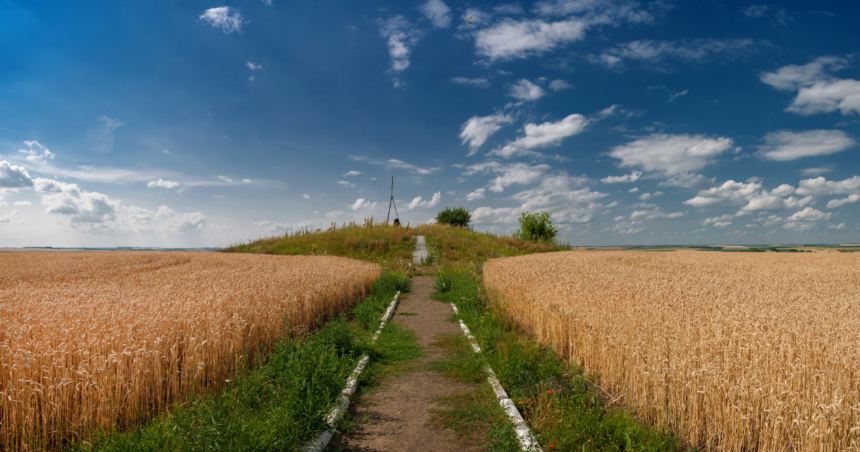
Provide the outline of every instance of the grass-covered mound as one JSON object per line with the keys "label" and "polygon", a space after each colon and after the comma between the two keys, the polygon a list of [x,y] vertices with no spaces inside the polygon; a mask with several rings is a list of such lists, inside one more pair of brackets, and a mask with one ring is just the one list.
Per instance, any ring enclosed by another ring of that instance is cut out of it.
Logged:
{"label": "grass-covered mound", "polygon": [[280,255],[301,255],[318,254],[339,256],[374,262],[388,269],[404,269],[412,260],[412,254],[415,248],[415,236],[425,236],[428,244],[431,262],[441,260],[449,264],[482,262],[490,258],[501,257],[569,249],[569,245],[546,242],[528,241],[441,224],[423,225],[417,227],[395,226],[377,222],[370,219],[361,224],[353,222],[339,227],[334,224],[327,230],[305,230],[274,237],[263,238],[244,244],[237,244],[224,248],[222,252],[271,254]]}

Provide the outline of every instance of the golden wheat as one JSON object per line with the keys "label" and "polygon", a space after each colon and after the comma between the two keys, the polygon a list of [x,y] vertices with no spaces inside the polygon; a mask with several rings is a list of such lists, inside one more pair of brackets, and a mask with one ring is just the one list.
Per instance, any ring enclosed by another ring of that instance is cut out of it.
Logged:
{"label": "golden wheat", "polygon": [[600,375],[600,385],[648,422],[670,429],[691,445],[725,451],[810,451],[855,450],[860,446],[860,254],[771,254],[699,252],[650,253],[581,251],[523,256],[489,261],[484,268],[484,281],[493,300],[531,334],[564,357]]}
{"label": "golden wheat", "polygon": [[317,256],[278,256],[202,253],[117,252],[113,253],[3,253],[0,257],[0,449],[29,450],[57,447],[71,439],[82,439],[95,428],[108,430],[128,426],[168,408],[172,403],[226,384],[240,366],[252,364],[259,350],[269,350],[283,330],[285,315],[292,327],[311,328],[319,317],[343,310],[365,294],[379,274],[378,265],[337,257]]}

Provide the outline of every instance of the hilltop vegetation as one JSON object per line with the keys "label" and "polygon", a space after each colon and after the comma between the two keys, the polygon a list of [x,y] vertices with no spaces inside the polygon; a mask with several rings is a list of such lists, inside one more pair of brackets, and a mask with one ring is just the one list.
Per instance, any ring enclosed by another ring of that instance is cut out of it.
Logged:
{"label": "hilltop vegetation", "polygon": [[274,237],[263,238],[243,244],[235,244],[220,250],[229,253],[256,253],[280,255],[334,255],[378,263],[385,269],[404,269],[411,262],[415,244],[414,237],[422,235],[426,237],[432,262],[442,260],[448,264],[477,263],[493,258],[569,249],[570,245],[541,241],[530,241],[506,236],[480,232],[445,224],[421,225],[416,227],[404,226],[393,226],[368,219],[363,224],[352,222],[339,227],[335,223],[327,230],[305,230]]}

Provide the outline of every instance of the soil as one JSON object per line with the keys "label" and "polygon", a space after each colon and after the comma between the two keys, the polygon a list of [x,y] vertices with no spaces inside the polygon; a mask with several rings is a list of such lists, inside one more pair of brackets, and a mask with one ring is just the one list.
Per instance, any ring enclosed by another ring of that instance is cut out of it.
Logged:
{"label": "soil", "polygon": [[475,390],[475,386],[452,381],[429,369],[429,362],[446,358],[446,352],[441,348],[432,344],[444,334],[460,333],[459,326],[447,320],[453,313],[450,304],[432,300],[434,278],[426,276],[417,276],[413,279],[410,294],[399,303],[397,312],[414,313],[418,315],[394,315],[391,321],[403,327],[415,331],[419,342],[425,353],[416,371],[403,374],[385,381],[357,405],[351,405],[349,410],[353,417],[360,419],[367,417],[366,423],[361,430],[346,437],[336,437],[329,446],[329,450],[338,450],[368,452],[375,451],[424,451],[433,452],[470,450],[467,445],[459,441],[452,432],[445,430],[436,430],[427,426],[432,408],[439,408],[434,402],[434,398]]}

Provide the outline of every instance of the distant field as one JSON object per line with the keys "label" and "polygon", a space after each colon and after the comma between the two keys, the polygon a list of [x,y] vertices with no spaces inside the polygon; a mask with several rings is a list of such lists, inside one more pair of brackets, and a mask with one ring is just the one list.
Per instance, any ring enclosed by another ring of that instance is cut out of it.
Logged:
{"label": "distant field", "polygon": [[381,271],[376,264],[329,256],[280,256],[179,252],[76,253],[6,253],[0,257],[0,450],[54,449],[71,439],[85,438],[94,428],[108,430],[127,427],[169,408],[173,401],[180,401],[224,385],[242,365],[249,365],[280,336],[287,316],[291,327],[309,328],[321,317],[340,312],[365,294]]}
{"label": "distant field", "polygon": [[721,253],[690,251],[671,253],[606,252],[598,253],[575,251],[490,260],[484,267],[484,281],[494,301],[527,331],[571,361],[600,374],[599,385],[648,422],[671,429],[691,445],[722,450],[795,451],[854,450],[860,442],[860,255],[837,253]]}

